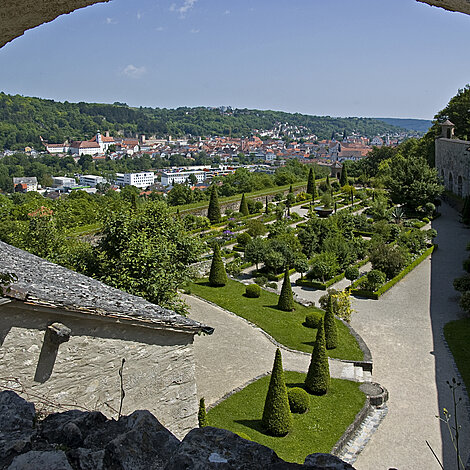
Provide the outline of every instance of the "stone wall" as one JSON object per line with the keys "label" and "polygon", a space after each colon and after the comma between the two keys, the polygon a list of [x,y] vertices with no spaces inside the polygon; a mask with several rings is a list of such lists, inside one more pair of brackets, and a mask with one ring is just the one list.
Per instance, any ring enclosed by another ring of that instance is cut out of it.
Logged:
{"label": "stone wall", "polygon": [[[89,410],[98,410],[107,416],[116,418],[120,400],[120,384],[118,372],[122,358],[126,360],[123,371],[123,382],[126,395],[123,404],[123,413],[128,414],[137,409],[148,409],[178,437],[182,437],[197,424],[197,412],[198,406],[195,381],[195,366],[193,352],[193,335],[172,331],[125,324],[109,319],[99,320],[80,315],[71,316],[59,311],[55,314],[47,312],[17,307],[6,304],[0,310],[0,386],[6,385],[5,377],[18,378],[28,392],[44,396],[54,402],[84,407]],[[53,343],[46,334],[47,326],[58,321],[71,330],[70,339],[58,345]]]}
{"label": "stone wall", "polygon": [[470,142],[456,139],[438,138],[435,142],[435,156],[436,168],[441,179],[446,189],[459,196],[464,197],[470,194]]}

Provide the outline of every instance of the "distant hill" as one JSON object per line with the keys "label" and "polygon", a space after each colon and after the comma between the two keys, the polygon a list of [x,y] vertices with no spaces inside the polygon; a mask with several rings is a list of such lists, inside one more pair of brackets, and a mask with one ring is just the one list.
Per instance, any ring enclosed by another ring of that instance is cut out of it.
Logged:
{"label": "distant hill", "polygon": [[51,143],[60,143],[66,140],[81,140],[90,138],[98,131],[109,131],[112,135],[130,137],[139,134],[162,137],[170,135],[174,137],[189,135],[196,137],[214,135],[222,136],[247,137],[259,130],[273,129],[276,124],[280,123],[303,128],[304,135],[309,133],[317,135],[319,139],[330,139],[334,132],[337,137],[356,131],[367,137],[403,131],[403,127],[372,118],[338,118],[327,116],[315,116],[267,110],[233,109],[229,108],[183,107],[175,109],[149,108],[145,107],[133,108],[124,103],[105,104],[78,102],[80,103],[61,102],[18,95],[10,95],[0,92],[0,149],[20,149],[26,146],[41,147],[39,135]]}
{"label": "distant hill", "polygon": [[432,125],[432,120],[417,119],[395,118],[376,118],[388,124],[399,127],[404,128],[408,130],[415,131],[422,133],[426,133]]}

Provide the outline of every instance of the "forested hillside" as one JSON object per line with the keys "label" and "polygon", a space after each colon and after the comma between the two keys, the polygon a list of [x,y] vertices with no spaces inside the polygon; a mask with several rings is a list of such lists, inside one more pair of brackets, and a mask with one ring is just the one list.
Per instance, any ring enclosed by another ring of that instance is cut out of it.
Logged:
{"label": "forested hillside", "polygon": [[327,116],[323,117],[272,111],[237,109],[230,113],[222,113],[217,109],[208,109],[203,107],[170,109],[150,108],[132,108],[123,103],[107,104],[58,102],[50,100],[0,93],[0,148],[20,149],[28,145],[40,148],[40,136],[51,142],[60,143],[67,139],[88,139],[99,129],[103,132],[109,130],[112,135],[133,136],[137,134],[155,135],[162,137],[169,135],[176,137],[190,134],[194,136],[219,135],[231,135],[235,137],[248,136],[255,130],[272,129],[277,122],[287,123],[293,126],[303,126],[320,138],[330,138],[333,132],[343,135],[344,130],[348,133],[355,131],[370,137],[387,132],[394,132],[402,129],[379,120],[367,118],[335,118]]}

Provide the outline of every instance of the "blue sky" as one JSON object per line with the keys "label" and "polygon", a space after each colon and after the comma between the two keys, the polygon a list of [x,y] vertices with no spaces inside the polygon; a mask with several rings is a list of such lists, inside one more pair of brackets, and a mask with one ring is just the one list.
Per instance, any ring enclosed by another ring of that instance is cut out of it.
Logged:
{"label": "blue sky", "polygon": [[90,6],[29,31],[0,50],[0,90],[9,93],[72,101],[112,102],[121,101],[133,106],[169,107],[230,105],[236,107],[282,110],[316,115],[432,118],[460,88],[470,81],[470,62],[468,56],[470,16],[449,12],[410,0],[133,0],[113,0],[109,3]]}

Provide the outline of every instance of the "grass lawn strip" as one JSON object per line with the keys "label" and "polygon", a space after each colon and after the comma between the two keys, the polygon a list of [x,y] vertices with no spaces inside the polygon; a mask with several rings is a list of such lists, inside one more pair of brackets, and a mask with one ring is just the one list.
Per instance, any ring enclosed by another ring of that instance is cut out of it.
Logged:
{"label": "grass lawn strip", "polygon": [[[274,437],[264,434],[261,425],[261,420],[270,377],[269,375],[249,385],[239,392],[231,396],[208,412],[209,425],[235,432],[244,432],[254,441],[271,448],[283,459],[291,462],[302,463],[307,455],[316,452],[329,453],[338,440],[364,405],[366,397],[359,389],[359,383],[337,379],[331,379],[331,388],[325,396],[316,396],[310,395],[310,410],[304,414],[293,414],[294,425],[292,430],[286,437]],[[287,387],[303,386],[305,374],[286,371],[285,376]]]}
{"label": "grass lawn strip", "polygon": [[467,318],[459,320],[448,322],[444,327],[445,338],[448,344],[463,380],[468,393],[470,393],[470,351],[468,347],[470,338],[470,318]]}
{"label": "grass lawn strip", "polygon": [[[311,353],[316,335],[316,330],[302,326],[307,314],[314,312],[324,313],[320,309],[313,307],[308,308],[296,303],[294,312],[284,312],[277,309],[278,295],[274,293],[262,290],[260,298],[248,298],[244,296],[246,286],[239,282],[229,279],[225,287],[211,288],[205,280],[190,284],[190,289],[192,293],[212,302],[242,317],[258,326],[270,335],[277,341],[287,347],[296,350]],[[363,360],[363,354],[357,342],[343,323],[337,320],[339,344],[336,349],[328,351],[329,357],[342,359],[359,361]]]}

